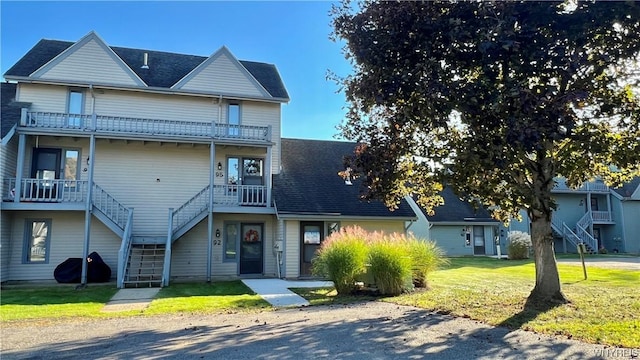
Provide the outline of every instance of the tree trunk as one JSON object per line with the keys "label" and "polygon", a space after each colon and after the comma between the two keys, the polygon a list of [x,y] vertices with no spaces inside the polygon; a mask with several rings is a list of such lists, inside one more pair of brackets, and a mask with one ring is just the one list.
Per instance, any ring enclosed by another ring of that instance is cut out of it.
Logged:
{"label": "tree trunk", "polygon": [[568,302],[561,289],[554,249],[550,215],[545,214],[542,216],[532,219],[532,243],[534,252],[536,279],[536,284],[529,297],[527,303],[533,305],[543,306],[553,304],[564,303]]}
{"label": "tree trunk", "polygon": [[544,147],[536,155],[537,161],[532,170],[533,181],[532,188],[534,194],[533,203],[528,212],[532,226],[531,231],[534,254],[536,278],[536,283],[527,301],[527,306],[547,308],[562,303],[568,302],[561,290],[559,275],[554,250],[551,220],[554,204],[551,193],[555,183],[553,178],[555,171],[553,160],[549,156],[552,152],[553,146],[552,142],[545,142]]}

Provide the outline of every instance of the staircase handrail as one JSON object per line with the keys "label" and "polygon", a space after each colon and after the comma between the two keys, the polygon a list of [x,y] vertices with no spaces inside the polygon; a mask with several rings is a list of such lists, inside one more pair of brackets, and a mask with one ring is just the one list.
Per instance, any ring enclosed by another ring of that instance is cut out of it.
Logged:
{"label": "staircase handrail", "polygon": [[552,226],[556,228],[555,229],[560,233],[561,236],[563,233],[563,228],[564,222],[557,217],[556,216],[552,216],[551,219]]}
{"label": "staircase handrail", "polygon": [[577,235],[581,242],[591,247],[592,250],[596,251],[598,250],[597,241],[587,230],[579,225],[576,225],[576,231]]}
{"label": "staircase handrail", "polygon": [[590,228],[592,224],[592,217],[591,210],[589,210],[577,221],[576,225],[581,227],[584,229]]}
{"label": "staircase handrail", "polygon": [[126,224],[127,226],[129,216],[131,215],[129,209],[119,202],[110,194],[95,183],[93,183],[92,203],[96,208],[115,223],[120,228],[124,231]]}
{"label": "staircase handrail", "polygon": [[172,212],[171,222],[169,224],[172,233],[195,218],[209,207],[209,196],[210,186],[208,185],[178,208]]}
{"label": "staircase handrail", "polygon": [[131,248],[132,240],[133,208],[129,208],[128,213],[127,222],[124,229],[121,246],[118,253],[118,260],[117,283],[117,288],[124,288],[124,281],[126,266]]}
{"label": "staircase handrail", "polygon": [[[173,230],[171,226],[168,227],[168,232],[165,247],[165,252],[162,278],[161,282],[161,286],[168,286],[169,284],[170,273],[171,253],[172,240]],[[174,212],[173,208],[169,208],[168,220],[168,224],[173,224],[173,218]]]}
{"label": "staircase handrail", "polygon": [[575,240],[580,240],[580,239],[569,227],[563,222],[562,224],[563,234],[562,234],[565,239],[569,240],[570,243],[577,248],[579,243]]}

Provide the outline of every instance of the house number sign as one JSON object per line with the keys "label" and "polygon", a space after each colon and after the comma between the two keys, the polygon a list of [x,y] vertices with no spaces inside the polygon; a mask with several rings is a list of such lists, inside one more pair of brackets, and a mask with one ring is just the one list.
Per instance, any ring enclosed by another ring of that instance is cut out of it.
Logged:
{"label": "house number sign", "polygon": [[215,174],[216,177],[219,178],[223,178],[224,176],[224,172],[220,171],[217,171]]}

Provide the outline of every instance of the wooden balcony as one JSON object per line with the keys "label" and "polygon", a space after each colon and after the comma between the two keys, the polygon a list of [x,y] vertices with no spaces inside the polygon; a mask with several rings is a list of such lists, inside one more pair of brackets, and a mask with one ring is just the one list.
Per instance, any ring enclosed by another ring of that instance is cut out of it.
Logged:
{"label": "wooden balcony", "polygon": [[271,126],[234,125],[221,123],[169,120],[97,115],[81,115],[62,113],[38,112],[26,112],[20,126],[30,129],[49,132],[61,132],[72,136],[92,132],[107,137],[129,137],[179,139],[198,139],[203,141],[218,140],[226,140],[232,142],[271,142]]}
{"label": "wooden balcony", "polygon": [[237,206],[254,206],[263,207],[267,205],[267,190],[266,186],[256,185],[214,185],[214,205]]}

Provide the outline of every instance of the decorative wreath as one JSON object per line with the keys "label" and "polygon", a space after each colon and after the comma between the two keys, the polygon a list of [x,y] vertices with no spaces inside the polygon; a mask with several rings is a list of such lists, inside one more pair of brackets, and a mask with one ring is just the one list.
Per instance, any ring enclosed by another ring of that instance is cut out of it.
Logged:
{"label": "decorative wreath", "polygon": [[259,241],[259,234],[257,230],[251,229],[245,233],[245,236],[244,241],[247,242],[255,242]]}

